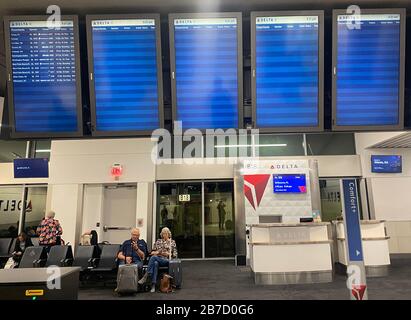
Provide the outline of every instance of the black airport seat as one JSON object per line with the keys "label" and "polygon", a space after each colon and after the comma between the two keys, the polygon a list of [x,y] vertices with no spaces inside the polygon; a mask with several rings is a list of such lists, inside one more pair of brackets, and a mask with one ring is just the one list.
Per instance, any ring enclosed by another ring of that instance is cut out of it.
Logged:
{"label": "black airport seat", "polygon": [[72,249],[70,245],[55,245],[50,248],[50,250],[45,267],[54,266],[62,267],[71,266],[71,265],[73,261],[73,256]]}
{"label": "black airport seat", "polygon": [[43,267],[45,264],[47,260],[47,254],[44,246],[38,246],[34,247],[28,247],[24,252],[21,261],[20,260],[19,268],[30,268]]}
{"label": "black airport seat", "polygon": [[18,238],[14,238],[9,249],[9,256],[12,256],[12,254],[14,251],[17,239]]}
{"label": "black airport seat", "polygon": [[72,266],[80,267],[82,272],[83,271],[93,268],[93,262],[97,257],[97,250],[96,246],[90,245],[85,245],[81,246],[78,246],[75,252],[74,260]]}
{"label": "black airport seat", "polygon": [[0,238],[0,258],[9,258],[10,256],[10,248],[13,241],[13,239],[11,238]]}
{"label": "black airport seat", "polygon": [[103,272],[112,271],[116,269],[117,269],[117,256],[121,246],[120,244],[109,244],[101,246],[101,253],[100,258],[94,259],[94,265],[97,266],[90,271],[97,272]]}

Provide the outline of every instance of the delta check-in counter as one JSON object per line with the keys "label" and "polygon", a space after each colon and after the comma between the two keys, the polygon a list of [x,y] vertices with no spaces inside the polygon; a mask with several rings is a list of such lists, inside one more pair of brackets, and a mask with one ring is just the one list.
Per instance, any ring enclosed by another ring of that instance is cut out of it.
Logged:
{"label": "delta check-in counter", "polygon": [[[361,220],[360,225],[364,260],[364,264],[366,269],[366,274],[368,277],[385,276],[388,274],[390,264],[389,247],[388,241],[390,237],[386,237],[385,224],[383,220]],[[347,251],[345,237],[345,229],[343,221],[333,221],[333,225],[335,226],[335,232],[337,240],[338,256],[337,262],[345,268],[347,265]]]}
{"label": "delta check-in counter", "polygon": [[333,273],[331,251],[331,246],[332,240],[329,239],[327,229],[330,223],[268,223],[266,224],[253,224],[249,225],[249,238],[250,264],[255,280],[255,284],[289,284],[308,283],[331,282]]}

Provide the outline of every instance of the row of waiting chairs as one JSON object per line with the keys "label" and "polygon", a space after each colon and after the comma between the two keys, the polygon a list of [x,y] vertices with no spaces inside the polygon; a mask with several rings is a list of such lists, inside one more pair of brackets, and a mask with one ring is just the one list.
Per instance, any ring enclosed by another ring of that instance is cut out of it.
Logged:
{"label": "row of waiting chairs", "polygon": [[[65,267],[70,266],[80,267],[80,280],[83,285],[86,280],[93,280],[103,281],[104,286],[107,280],[115,280],[115,272],[118,267],[117,255],[122,245],[116,244],[99,244],[98,246],[90,245],[78,246],[73,257],[72,249],[70,245],[60,246],[52,246],[47,254],[45,246],[34,246],[26,248],[19,264],[18,268],[37,268],[53,266]],[[0,238],[0,257],[7,258],[11,257],[11,254],[14,249],[14,245],[12,239],[6,240]],[[168,267],[160,267],[159,272],[168,272]],[[145,270],[148,265],[144,265]]]}
{"label": "row of waiting chairs", "polygon": [[[9,258],[14,250],[17,239],[18,238],[0,238],[0,258]],[[31,240],[34,246],[38,246],[39,244],[39,239],[36,237],[32,237]]]}
{"label": "row of waiting chairs", "polygon": [[43,246],[32,246],[34,247],[29,247],[25,250],[18,267],[21,268],[30,268],[47,267],[55,265],[61,267],[71,266],[73,262],[73,255],[72,251],[71,246],[54,246],[50,248],[49,254],[46,253],[46,248]]}
{"label": "row of waiting chairs", "polygon": [[117,256],[120,249],[121,245],[117,244],[102,244],[98,246],[79,246],[77,247],[74,261],[73,266],[77,266],[81,268],[81,271],[85,271],[87,270],[95,272],[109,272],[117,269]]}
{"label": "row of waiting chairs", "polygon": [[[48,267],[48,266],[55,265],[63,267],[66,266],[77,266],[81,268],[81,271],[114,271],[117,267],[117,255],[120,249],[120,244],[102,244],[98,246],[79,246],[76,251],[74,258],[72,251],[71,246],[55,246],[51,247],[48,256],[44,246],[38,246],[38,242],[32,247],[27,247],[20,261],[19,268]],[[0,259],[5,260],[11,257],[15,244],[15,239],[9,238],[0,238]]]}
{"label": "row of waiting chairs", "polygon": [[15,244],[17,239],[15,238],[0,238],[0,264],[12,256],[12,252],[14,251]]}
{"label": "row of waiting chairs", "polygon": [[[117,268],[117,255],[120,249],[120,245],[103,245],[99,248],[92,246],[79,246],[76,251],[74,257],[72,251],[71,246],[55,246],[51,247],[48,256],[44,247],[38,246],[30,247],[26,249],[20,262],[19,268],[40,267],[47,267],[52,265],[56,265],[61,267],[68,266],[75,266],[80,267],[81,272],[88,271],[99,272],[112,271]],[[97,253],[101,251],[100,255]]]}

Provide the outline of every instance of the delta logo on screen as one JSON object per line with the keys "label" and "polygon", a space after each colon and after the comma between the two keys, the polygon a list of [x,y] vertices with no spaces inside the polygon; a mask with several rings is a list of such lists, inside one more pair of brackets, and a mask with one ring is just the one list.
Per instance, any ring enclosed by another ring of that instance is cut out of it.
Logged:
{"label": "delta logo on screen", "polygon": [[244,194],[255,211],[260,204],[266,188],[268,182],[271,176],[270,174],[258,174],[254,175],[244,175]]}

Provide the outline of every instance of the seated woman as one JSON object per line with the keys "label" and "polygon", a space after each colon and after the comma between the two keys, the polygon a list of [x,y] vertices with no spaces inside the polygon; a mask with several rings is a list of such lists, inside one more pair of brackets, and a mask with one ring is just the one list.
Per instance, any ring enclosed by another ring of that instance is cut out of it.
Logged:
{"label": "seated woman", "polygon": [[15,244],[14,250],[12,254],[13,259],[17,265],[19,263],[24,252],[27,247],[33,246],[31,239],[23,232],[21,232],[18,236],[18,237]]}
{"label": "seated woman", "polygon": [[143,284],[148,281],[149,277],[151,280],[151,292],[155,292],[155,286],[157,282],[157,279],[159,267],[169,267],[169,259],[177,258],[177,249],[175,241],[171,239],[172,235],[169,228],[166,227],[161,230],[160,237],[162,238],[157,240],[153,247],[153,251],[149,254],[151,255],[148,265],[147,272],[139,282],[139,284]]}

